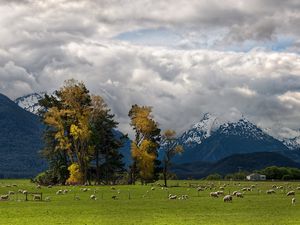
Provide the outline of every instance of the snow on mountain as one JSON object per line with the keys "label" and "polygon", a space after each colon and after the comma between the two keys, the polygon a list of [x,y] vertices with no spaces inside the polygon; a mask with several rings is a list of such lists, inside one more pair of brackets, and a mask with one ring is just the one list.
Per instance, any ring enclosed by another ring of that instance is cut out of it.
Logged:
{"label": "snow on mountain", "polygon": [[17,104],[22,108],[32,113],[37,114],[40,107],[38,103],[39,100],[42,99],[45,93],[46,92],[41,92],[39,93],[34,93],[23,96],[16,99],[13,101]]}
{"label": "snow on mountain", "polygon": [[183,134],[180,139],[180,142],[183,144],[193,145],[194,144],[201,144],[203,140],[204,140],[210,136],[213,131],[219,128],[221,124],[220,123],[217,117],[209,113],[206,113],[203,117],[201,121],[193,125],[191,129],[183,133]]}

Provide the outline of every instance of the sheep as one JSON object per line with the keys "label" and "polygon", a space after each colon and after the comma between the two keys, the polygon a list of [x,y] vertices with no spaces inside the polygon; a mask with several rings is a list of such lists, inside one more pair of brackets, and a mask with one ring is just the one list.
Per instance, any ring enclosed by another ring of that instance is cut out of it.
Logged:
{"label": "sheep", "polygon": [[23,193],[23,190],[21,189],[18,190],[19,193]]}
{"label": "sheep", "polygon": [[63,194],[67,194],[68,192],[68,190],[66,188],[64,191],[63,189]]}
{"label": "sheep", "polygon": [[236,192],[236,197],[241,198],[243,198],[244,197],[242,193],[238,192],[237,194]]}
{"label": "sheep", "polygon": [[63,193],[63,191],[62,190],[58,190],[56,193],[56,195],[59,195]]}
{"label": "sheep", "polygon": [[224,192],[222,191],[217,191],[217,194],[220,195],[224,195]]}
{"label": "sheep", "polygon": [[95,195],[91,195],[90,198],[92,200],[97,200],[96,196]]}
{"label": "sheep", "polygon": [[200,191],[204,191],[202,187],[198,187],[197,189],[198,193]]}
{"label": "sheep", "polygon": [[295,205],[296,203],[296,199],[294,198],[292,198],[292,205]]}
{"label": "sheep", "polygon": [[156,189],[153,187],[150,189],[153,191]]}
{"label": "sheep", "polygon": [[175,195],[169,194],[169,197],[167,197],[171,200],[173,200],[177,199],[177,195]]}
{"label": "sheep", "polygon": [[86,188],[81,188],[80,190],[84,192],[87,192],[89,190]]}
{"label": "sheep", "polygon": [[277,193],[272,189],[268,190],[265,192],[268,194],[272,194],[275,193],[273,194]]}
{"label": "sheep", "polygon": [[230,195],[226,195],[223,199],[224,202],[232,202],[232,196]]}
{"label": "sheep", "polygon": [[218,198],[219,197],[217,192],[210,192],[210,196],[213,197]]}
{"label": "sheep", "polygon": [[235,191],[231,194],[234,196],[239,192],[237,191]]}
{"label": "sheep", "polygon": [[0,200],[8,200],[9,199],[9,195],[1,195],[0,198]]}
{"label": "sheep", "polygon": [[296,190],[300,190],[300,186],[296,188]]}
{"label": "sheep", "polygon": [[27,190],[23,190],[22,194],[26,195],[27,193],[28,195],[28,191]]}
{"label": "sheep", "polygon": [[33,200],[41,200],[41,196],[39,195],[33,195]]}
{"label": "sheep", "polygon": [[10,191],[9,190],[8,195],[14,195],[16,193],[14,191]]}
{"label": "sheep", "polygon": [[290,196],[294,196],[295,194],[295,192],[294,191],[290,191],[285,195]]}
{"label": "sheep", "polygon": [[45,201],[50,201],[50,197],[48,195],[45,199]]}

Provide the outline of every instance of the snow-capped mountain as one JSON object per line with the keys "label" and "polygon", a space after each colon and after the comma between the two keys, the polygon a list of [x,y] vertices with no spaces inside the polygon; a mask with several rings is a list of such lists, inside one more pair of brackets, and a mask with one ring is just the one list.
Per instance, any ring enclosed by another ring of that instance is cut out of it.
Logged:
{"label": "snow-capped mountain", "polygon": [[282,139],[282,142],[291,150],[299,150],[300,148],[300,136],[292,138],[286,138]]}
{"label": "snow-capped mountain", "polygon": [[219,128],[221,124],[218,118],[209,113],[206,113],[203,117],[201,121],[193,125],[191,129],[183,133],[183,134],[180,138],[180,142],[183,144],[191,145],[195,145],[200,144],[211,135],[211,133],[218,129]]}
{"label": "snow-capped mountain", "polygon": [[38,103],[38,101],[44,97],[45,93],[46,92],[41,92],[39,93],[34,93],[23,96],[16,99],[13,101],[17,104],[22,108],[32,113],[37,114],[40,107]]}
{"label": "snow-capped mountain", "polygon": [[183,133],[184,134],[178,138],[178,143],[184,146],[185,152],[180,156],[176,156],[176,162],[207,161],[215,161],[234,154],[240,154],[258,152],[275,152],[288,151],[288,148],[280,141],[269,135],[254,124],[242,116],[241,118],[236,121],[227,121],[222,118],[218,118],[210,114],[205,114],[202,120],[196,124],[189,130]]}

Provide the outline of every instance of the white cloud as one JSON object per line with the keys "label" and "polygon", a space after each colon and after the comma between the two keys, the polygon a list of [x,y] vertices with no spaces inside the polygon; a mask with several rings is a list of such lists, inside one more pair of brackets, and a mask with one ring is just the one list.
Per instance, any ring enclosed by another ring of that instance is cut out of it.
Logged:
{"label": "white cloud", "polygon": [[[224,1],[188,1],[183,0],[171,1],[164,0],[155,2],[149,0],[133,1],[121,0],[103,1],[31,1],[0,1],[0,8],[0,91],[12,98],[35,91],[50,90],[57,89],[65,79],[72,78],[84,81],[92,92],[103,95],[119,119],[121,129],[128,131],[128,111],[134,103],[154,106],[154,114],[163,128],[173,128],[180,132],[194,122],[199,120],[203,113],[208,112],[231,115],[233,111],[239,111],[262,126],[271,126],[276,121],[282,121],[283,125],[292,128],[300,127],[299,99],[295,94],[300,91],[300,59],[297,48],[299,36],[298,26],[299,16],[297,11],[300,5],[297,1],[261,1],[255,0],[250,2],[230,0]],[[113,38],[121,34],[161,28],[182,38],[172,46],[147,46],[147,41],[139,45],[123,42]],[[248,41],[259,43],[276,40],[281,35],[291,36],[296,45],[289,48],[289,52],[280,52],[268,51],[263,48],[255,48],[251,51],[245,52],[228,51],[227,46],[238,45]]]}

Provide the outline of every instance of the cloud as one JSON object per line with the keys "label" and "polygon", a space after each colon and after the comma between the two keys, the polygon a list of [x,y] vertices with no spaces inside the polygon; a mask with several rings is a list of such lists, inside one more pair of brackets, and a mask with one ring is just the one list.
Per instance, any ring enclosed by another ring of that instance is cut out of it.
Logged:
{"label": "cloud", "polygon": [[[298,12],[300,5],[297,1],[261,1],[255,0],[250,2],[230,0],[224,1],[200,1],[192,0],[188,2],[183,0],[171,1],[164,0],[155,2],[149,0],[133,1],[124,0],[100,1],[31,1],[1,1],[0,6],[0,91],[12,98],[36,91],[51,91],[60,87],[65,79],[72,78],[84,81],[92,92],[103,96],[116,114],[122,130],[130,132],[127,113],[133,103],[153,106],[154,114],[163,129],[172,128],[180,132],[199,120],[206,111],[221,115],[239,111],[253,121],[264,127],[272,127],[275,121],[281,121],[283,125],[292,128],[299,128],[299,99],[297,94],[300,90],[300,58],[298,54],[299,36],[298,26],[299,18]],[[271,51],[263,46],[269,42],[284,45],[279,52]],[[132,38],[141,33],[138,44]],[[152,46],[148,38],[149,34],[152,38]],[[160,43],[160,35],[165,36]],[[169,40],[175,43],[168,45]],[[245,45],[244,48],[235,47]]]}

